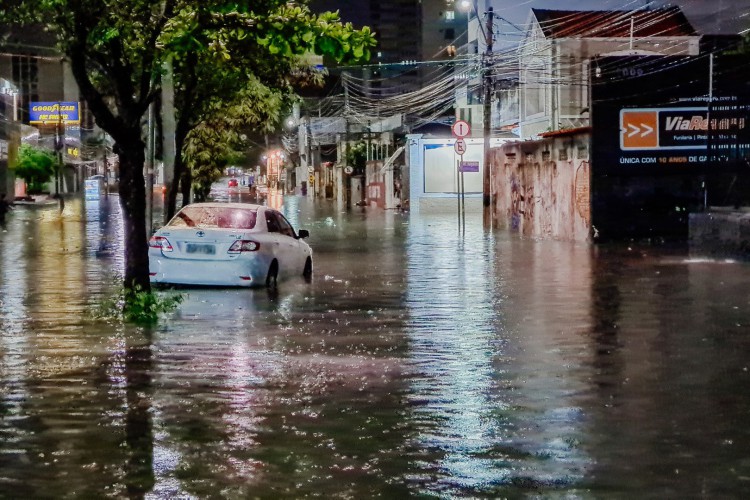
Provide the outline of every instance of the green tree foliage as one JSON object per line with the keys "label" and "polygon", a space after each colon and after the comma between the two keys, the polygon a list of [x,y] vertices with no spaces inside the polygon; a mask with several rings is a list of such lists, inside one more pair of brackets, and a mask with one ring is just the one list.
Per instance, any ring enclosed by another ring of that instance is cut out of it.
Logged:
{"label": "green tree foliage", "polygon": [[37,193],[42,192],[57,168],[57,161],[52,153],[39,149],[27,144],[23,144],[20,148],[19,153],[19,159],[15,171],[16,176],[22,178],[27,184],[27,190],[31,193]]}
{"label": "green tree foliage", "polygon": [[[176,102],[181,112],[177,133],[183,137],[200,123],[208,123],[216,119],[213,98],[220,98],[232,102],[253,76],[266,87],[287,94],[296,77],[293,70],[298,67],[302,55],[309,52],[330,56],[342,64],[368,58],[375,39],[368,29],[356,30],[349,24],[342,23],[336,13],[312,14],[306,6],[277,0],[5,0],[0,5],[0,21],[32,26],[37,30],[39,24],[58,37],[59,48],[66,56],[80,91],[96,121],[115,141],[114,150],[119,157],[120,174],[119,191],[124,223],[125,250],[124,283],[128,289],[150,290],[145,215],[144,146],[142,122],[149,105],[157,99],[165,63],[171,60],[175,67]],[[254,116],[250,123],[257,123],[259,118]]]}
{"label": "green tree foliage", "polygon": [[359,141],[353,144],[348,144],[345,155],[345,160],[347,165],[353,167],[353,174],[358,175],[363,175],[365,172],[367,157],[367,143],[363,141]]}
{"label": "green tree foliage", "polygon": [[209,192],[211,184],[221,176],[225,167],[231,159],[237,156],[236,148],[243,144],[242,131],[253,124],[256,130],[269,131],[278,122],[286,101],[283,91],[263,85],[257,78],[250,77],[245,85],[231,101],[219,98],[210,98],[205,113],[208,117],[195,125],[187,135],[183,149],[186,165],[191,171],[194,196],[197,201],[204,200]]}
{"label": "green tree foliage", "polygon": [[[205,175],[209,172],[218,172],[221,166],[221,150],[237,147],[236,134],[244,129],[256,132],[271,131],[278,123],[282,110],[287,109],[297,87],[322,83],[322,73],[313,69],[305,57],[311,53],[329,56],[341,64],[369,58],[374,39],[368,28],[357,31],[349,24],[343,24],[335,13],[313,14],[304,6],[281,3],[264,17],[257,14],[250,19],[232,18],[233,23],[254,25],[253,35],[233,27],[218,33],[200,28],[181,18],[184,28],[168,42],[182,48],[173,60],[179,116],[176,137],[178,154],[175,160],[175,180],[168,192],[167,210],[170,215],[175,212],[176,198],[180,182],[184,200],[188,199],[191,184],[198,199],[210,189],[210,184],[217,175]],[[196,145],[206,148],[204,158],[198,156]],[[218,138],[226,139],[227,143],[217,144]]]}

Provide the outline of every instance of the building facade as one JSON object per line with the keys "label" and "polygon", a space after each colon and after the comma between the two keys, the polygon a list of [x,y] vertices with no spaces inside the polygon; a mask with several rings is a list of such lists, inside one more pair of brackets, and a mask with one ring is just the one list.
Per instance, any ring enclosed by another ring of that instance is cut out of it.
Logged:
{"label": "building facade", "polygon": [[700,38],[678,6],[662,9],[623,11],[569,11],[532,9],[524,42],[520,46],[518,54],[519,66],[518,84],[519,94],[519,137],[531,138],[545,132],[589,125],[590,102],[588,81],[590,73],[596,76],[598,68],[591,68],[591,58],[607,55],[698,55],[700,47]]}

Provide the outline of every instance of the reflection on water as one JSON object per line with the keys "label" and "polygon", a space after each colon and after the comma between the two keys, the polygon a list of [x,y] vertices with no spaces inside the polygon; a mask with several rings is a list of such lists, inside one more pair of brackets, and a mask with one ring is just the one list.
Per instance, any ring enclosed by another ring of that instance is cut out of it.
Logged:
{"label": "reflection on water", "polygon": [[422,473],[420,491],[456,495],[471,491],[501,492],[510,487],[536,488],[572,486],[581,479],[589,457],[574,444],[580,431],[581,410],[571,396],[578,383],[563,364],[562,354],[556,347],[560,326],[587,320],[579,307],[588,300],[589,259],[586,249],[552,243],[517,242],[504,233],[486,237],[480,225],[468,227],[459,237],[453,220],[425,215],[410,225],[408,306],[411,318],[408,328],[412,344],[412,356],[420,375],[413,382],[412,396],[418,417],[425,424],[419,439],[420,446],[436,455]]}
{"label": "reflection on water", "polygon": [[[0,497],[150,497],[468,497],[742,497],[750,494],[750,463],[744,455],[750,441],[745,422],[750,411],[748,360],[748,264],[690,257],[680,249],[601,247],[526,240],[505,231],[485,234],[476,215],[468,213],[466,231],[458,232],[454,214],[407,214],[315,203],[298,196],[273,200],[295,226],[310,229],[315,258],[315,279],[284,282],[276,295],[263,290],[185,289],[182,306],[152,330],[93,321],[86,312],[115,289],[112,278],[122,271],[122,232],[116,195],[96,202],[68,201],[61,218],[56,206],[15,209],[0,237]],[[217,189],[216,199],[233,196]]]}

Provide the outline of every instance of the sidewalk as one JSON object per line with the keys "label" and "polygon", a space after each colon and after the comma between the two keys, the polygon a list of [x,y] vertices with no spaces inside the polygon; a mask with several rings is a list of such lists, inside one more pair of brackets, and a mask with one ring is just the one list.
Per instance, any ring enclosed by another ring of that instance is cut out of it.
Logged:
{"label": "sidewalk", "polygon": [[13,206],[40,206],[57,205],[59,201],[47,194],[36,194],[34,195],[28,195],[23,198],[16,198],[13,202]]}

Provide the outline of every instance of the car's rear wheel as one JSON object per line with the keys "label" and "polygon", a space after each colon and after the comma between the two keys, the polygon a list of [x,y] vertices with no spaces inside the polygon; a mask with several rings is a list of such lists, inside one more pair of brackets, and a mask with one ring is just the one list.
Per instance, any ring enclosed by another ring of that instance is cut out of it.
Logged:
{"label": "car's rear wheel", "polygon": [[312,275],[313,271],[312,261],[310,257],[309,256],[306,260],[303,272],[303,276],[306,281],[308,282],[312,279]]}
{"label": "car's rear wheel", "polygon": [[278,263],[275,259],[270,265],[266,280],[266,286],[269,288],[274,289],[277,287],[278,275]]}

